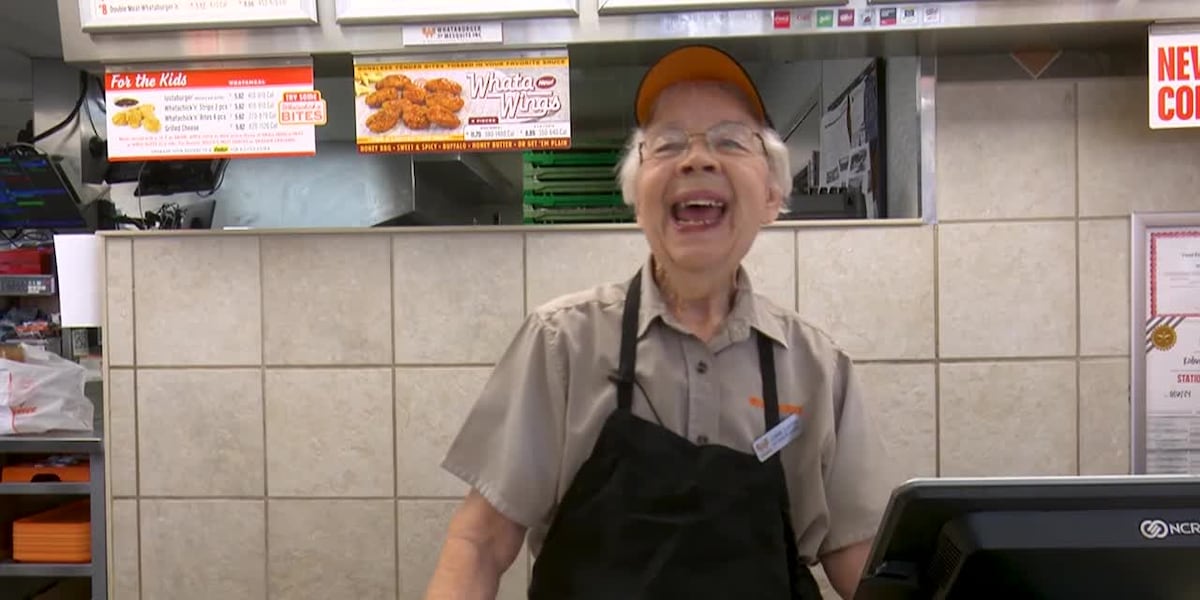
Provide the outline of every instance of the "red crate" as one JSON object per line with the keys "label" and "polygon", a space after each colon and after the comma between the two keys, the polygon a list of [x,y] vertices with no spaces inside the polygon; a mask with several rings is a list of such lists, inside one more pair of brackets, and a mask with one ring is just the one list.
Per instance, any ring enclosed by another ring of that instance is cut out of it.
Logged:
{"label": "red crate", "polygon": [[51,246],[31,248],[18,248],[0,251],[0,275],[39,275],[52,273],[53,253]]}

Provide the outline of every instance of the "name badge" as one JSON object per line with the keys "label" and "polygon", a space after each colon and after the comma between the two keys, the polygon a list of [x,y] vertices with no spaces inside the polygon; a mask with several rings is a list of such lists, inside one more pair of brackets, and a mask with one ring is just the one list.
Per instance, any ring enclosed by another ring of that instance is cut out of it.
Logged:
{"label": "name badge", "polygon": [[779,423],[754,442],[753,447],[760,462],[764,462],[798,437],[802,429],[801,422],[798,415],[792,414]]}

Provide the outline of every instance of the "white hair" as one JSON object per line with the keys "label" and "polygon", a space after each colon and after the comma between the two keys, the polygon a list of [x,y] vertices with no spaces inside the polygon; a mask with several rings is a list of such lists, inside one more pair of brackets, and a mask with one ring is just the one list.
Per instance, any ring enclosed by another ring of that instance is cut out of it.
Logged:
{"label": "white hair", "polygon": [[[770,178],[770,185],[785,198],[790,194],[792,187],[792,180],[789,149],[776,131],[768,127],[762,127],[759,132],[763,140]],[[633,131],[628,140],[624,150],[624,154],[617,165],[617,178],[625,204],[635,207],[636,201],[635,193],[637,175],[642,163],[639,148],[645,137],[644,131],[639,128]]]}

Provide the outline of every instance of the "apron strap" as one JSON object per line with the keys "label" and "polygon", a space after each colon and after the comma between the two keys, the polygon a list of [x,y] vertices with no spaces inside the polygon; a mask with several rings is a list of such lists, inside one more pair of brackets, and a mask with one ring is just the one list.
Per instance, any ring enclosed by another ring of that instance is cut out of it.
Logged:
{"label": "apron strap", "polygon": [[[791,510],[785,472],[782,461],[782,453],[777,453],[767,462],[774,462],[777,467],[777,479],[779,487],[780,507],[784,524],[784,533],[787,565],[792,578],[790,599],[797,600],[821,599],[820,587],[808,566],[801,563],[791,517]],[[764,416],[767,432],[779,423],[779,409],[773,344],[766,335],[756,332],[764,399]]]}
{"label": "apron strap", "polygon": [[630,281],[625,300],[622,320],[619,365],[618,371],[613,379],[617,386],[618,410],[630,411],[632,406],[634,385],[636,381],[636,348],[638,340],[638,333],[642,272],[640,268]]}
{"label": "apron strap", "polygon": [[760,368],[764,398],[764,415],[766,430],[769,431],[779,423],[780,419],[774,356],[774,350],[771,340],[764,334],[756,332]]}

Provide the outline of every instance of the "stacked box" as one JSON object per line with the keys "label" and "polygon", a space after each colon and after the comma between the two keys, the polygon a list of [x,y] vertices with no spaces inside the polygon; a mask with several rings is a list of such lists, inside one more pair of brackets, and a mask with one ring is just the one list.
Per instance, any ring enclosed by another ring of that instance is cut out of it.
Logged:
{"label": "stacked box", "polygon": [[595,148],[574,148],[568,151],[526,151],[523,156],[524,222],[528,224],[629,222],[633,220],[633,210],[624,204],[616,178],[616,168],[621,154],[618,148],[600,146]]}
{"label": "stacked box", "polygon": [[73,502],[17,520],[12,524],[13,560],[17,562],[34,563],[87,563],[91,561],[90,499]]}

